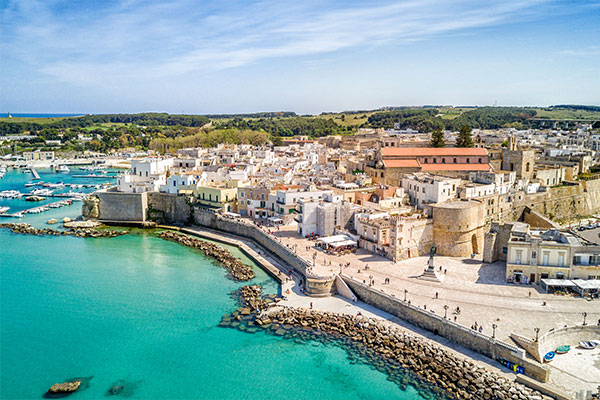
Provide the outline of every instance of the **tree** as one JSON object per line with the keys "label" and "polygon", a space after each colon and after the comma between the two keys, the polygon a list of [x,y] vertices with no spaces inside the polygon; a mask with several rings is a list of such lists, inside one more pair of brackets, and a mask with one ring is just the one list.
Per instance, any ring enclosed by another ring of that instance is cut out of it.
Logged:
{"label": "tree", "polygon": [[471,128],[467,125],[462,125],[459,130],[459,134],[457,139],[456,142],[456,146],[459,147],[473,147],[474,145],[471,133]]}
{"label": "tree", "polygon": [[436,129],[432,132],[431,137],[431,146],[434,147],[445,147],[445,144],[444,135],[441,129]]}

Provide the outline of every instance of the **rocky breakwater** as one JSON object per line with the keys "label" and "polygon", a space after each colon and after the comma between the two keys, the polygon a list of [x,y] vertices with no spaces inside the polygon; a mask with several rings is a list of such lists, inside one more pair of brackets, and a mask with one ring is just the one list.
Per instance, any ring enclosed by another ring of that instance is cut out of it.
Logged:
{"label": "rocky breakwater", "polygon": [[40,229],[26,223],[1,223],[0,228],[5,228],[10,229],[13,233],[43,236],[49,235],[50,236],[73,236],[87,238],[109,238],[123,235],[128,233],[127,231],[101,230],[86,228],[73,228],[62,231],[49,228]]}
{"label": "rocky breakwater", "polygon": [[286,335],[291,326],[310,333],[324,333],[335,338],[342,338],[353,348],[370,359],[381,357],[384,361],[383,370],[394,380],[394,375],[403,370],[409,369],[421,379],[443,389],[449,397],[461,399],[540,400],[545,397],[542,394],[476,365],[468,359],[461,359],[454,354],[410,333],[396,328],[385,322],[361,316],[354,316],[285,307],[275,307],[267,313],[272,327],[276,334]]}
{"label": "rocky breakwater", "polygon": [[198,249],[207,256],[212,258],[219,262],[222,266],[228,270],[232,279],[236,281],[247,281],[253,279],[255,275],[251,267],[242,263],[239,259],[233,256],[229,251],[218,245],[195,238],[189,236],[184,234],[168,231],[159,234],[160,238],[178,243],[190,247]]}
{"label": "rocky breakwater", "polygon": [[257,326],[263,328],[268,328],[271,322],[270,317],[266,314],[266,310],[281,300],[281,297],[273,294],[267,295],[263,295],[261,286],[257,285],[247,285],[231,293],[232,297],[238,301],[240,308],[232,313],[223,316],[219,326],[224,327],[229,327],[249,332],[258,332]]}

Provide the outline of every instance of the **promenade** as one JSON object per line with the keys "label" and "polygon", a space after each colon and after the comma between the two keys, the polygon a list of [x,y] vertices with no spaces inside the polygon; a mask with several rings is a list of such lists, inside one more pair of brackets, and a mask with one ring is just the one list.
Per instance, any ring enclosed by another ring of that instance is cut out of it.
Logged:
{"label": "promenade", "polygon": [[[436,344],[437,345],[450,351],[460,357],[467,357],[481,366],[501,374],[510,380],[515,379],[516,374],[502,366],[498,362],[426,330],[417,327],[399,318],[360,301],[354,302],[337,295],[328,297],[310,297],[304,294],[300,283],[303,278],[298,274],[294,272],[288,280],[290,268],[251,240],[201,227],[188,227],[181,229],[182,232],[200,236],[209,239],[223,242],[237,246],[258,263],[281,283],[281,291],[286,299],[279,304],[286,306],[304,308],[351,315],[359,314],[369,317],[384,320]],[[578,379],[569,372],[577,362],[577,358],[573,358],[566,362],[565,372],[552,368],[556,371],[551,377],[550,383],[561,390],[572,394],[581,389],[583,384],[590,389],[594,389],[594,387]],[[327,269],[327,275],[337,272],[330,268],[322,267]],[[322,269],[316,268],[314,272],[318,273]]]}

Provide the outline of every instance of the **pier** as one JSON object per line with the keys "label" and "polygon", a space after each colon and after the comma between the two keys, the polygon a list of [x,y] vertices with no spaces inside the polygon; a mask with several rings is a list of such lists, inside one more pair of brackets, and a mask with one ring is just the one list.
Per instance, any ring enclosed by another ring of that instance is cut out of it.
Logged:
{"label": "pier", "polygon": [[40,180],[40,177],[38,173],[34,167],[30,167],[30,170],[34,177],[33,179],[36,180]]}

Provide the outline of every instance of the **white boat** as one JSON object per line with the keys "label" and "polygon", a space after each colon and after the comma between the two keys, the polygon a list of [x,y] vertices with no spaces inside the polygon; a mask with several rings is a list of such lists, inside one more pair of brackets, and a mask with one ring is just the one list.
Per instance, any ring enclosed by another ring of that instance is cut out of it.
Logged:
{"label": "white boat", "polygon": [[23,196],[23,194],[18,191],[14,190],[6,190],[0,192],[0,198],[5,198],[10,199],[19,198]]}
{"label": "white boat", "polygon": [[70,172],[70,169],[65,165],[60,165],[56,167],[55,166],[55,171],[58,172]]}
{"label": "white boat", "polygon": [[53,190],[47,189],[35,189],[29,193],[32,195],[41,196],[45,196],[49,195],[53,193]]}
{"label": "white boat", "polygon": [[9,207],[0,207],[0,214],[2,214],[6,213],[9,209]]}

